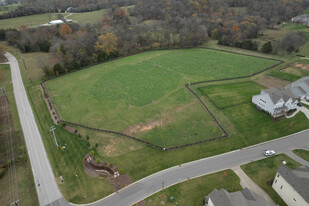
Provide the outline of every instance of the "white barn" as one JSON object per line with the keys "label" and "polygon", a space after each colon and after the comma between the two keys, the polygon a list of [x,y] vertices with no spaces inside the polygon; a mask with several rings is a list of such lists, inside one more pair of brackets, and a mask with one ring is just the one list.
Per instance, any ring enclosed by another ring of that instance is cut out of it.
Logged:
{"label": "white barn", "polygon": [[52,25],[62,24],[65,23],[61,20],[52,20],[54,21],[50,21],[49,24]]}

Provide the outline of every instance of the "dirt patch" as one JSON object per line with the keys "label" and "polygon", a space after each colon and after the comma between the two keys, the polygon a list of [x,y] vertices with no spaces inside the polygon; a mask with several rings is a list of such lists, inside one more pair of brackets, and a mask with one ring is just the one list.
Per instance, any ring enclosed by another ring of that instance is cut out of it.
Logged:
{"label": "dirt patch", "polygon": [[303,69],[301,70],[309,71],[309,64],[305,64],[296,62],[296,64],[295,62],[292,66],[296,68]]}
{"label": "dirt patch", "polygon": [[[116,192],[129,185],[133,182],[132,181],[128,175],[124,174],[120,174],[118,170],[115,166],[111,166],[106,161],[106,163],[102,161],[100,164],[97,164],[95,160],[92,158],[90,154],[87,154],[84,158],[83,163],[85,171],[89,176],[100,179],[104,178],[105,179],[113,186]],[[145,206],[145,201],[143,200],[136,204],[138,206]],[[101,172],[104,170],[106,172]]]}
{"label": "dirt patch", "polygon": [[154,121],[144,124],[140,124],[131,126],[123,131],[124,134],[132,135],[140,132],[151,130],[156,127],[162,127],[163,125],[163,120],[156,120],[158,121]]}
{"label": "dirt patch", "polygon": [[279,87],[277,88],[282,88],[282,89],[286,86],[290,84],[290,82],[283,80],[281,80],[281,79],[269,76],[263,76],[258,79],[254,81],[257,82],[259,84],[268,88]]}

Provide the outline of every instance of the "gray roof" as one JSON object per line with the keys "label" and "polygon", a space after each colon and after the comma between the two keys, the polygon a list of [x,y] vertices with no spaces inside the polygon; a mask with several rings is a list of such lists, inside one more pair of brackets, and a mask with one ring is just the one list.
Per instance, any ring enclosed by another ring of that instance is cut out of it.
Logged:
{"label": "gray roof", "polygon": [[298,168],[294,170],[290,170],[287,166],[283,165],[278,169],[278,173],[295,189],[304,199],[308,204],[309,202],[309,168],[304,166]]}
{"label": "gray roof", "polygon": [[206,198],[205,196],[206,200],[211,199],[215,206],[259,206],[263,205],[264,206],[268,206],[268,204],[265,200],[265,199],[254,193],[247,188],[243,189],[245,190],[230,193],[223,189],[219,190],[216,189],[209,194]]}
{"label": "gray roof", "polygon": [[294,102],[295,100],[293,93],[288,89],[283,90],[276,87],[273,88],[262,90],[261,94],[268,94],[273,103],[275,104],[282,98],[284,102],[286,102],[290,99],[292,98]]}
{"label": "gray roof", "polygon": [[291,87],[290,85],[287,87],[286,87],[285,91],[295,98],[299,98],[304,95],[306,94],[305,90],[304,90],[300,87],[299,86],[295,87]]}

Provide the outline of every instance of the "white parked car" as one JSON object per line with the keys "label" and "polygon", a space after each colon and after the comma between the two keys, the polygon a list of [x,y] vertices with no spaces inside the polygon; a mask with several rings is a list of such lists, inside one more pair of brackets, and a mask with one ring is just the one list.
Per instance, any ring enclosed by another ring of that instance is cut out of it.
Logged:
{"label": "white parked car", "polygon": [[265,156],[271,156],[275,154],[275,151],[273,150],[265,150],[264,153]]}

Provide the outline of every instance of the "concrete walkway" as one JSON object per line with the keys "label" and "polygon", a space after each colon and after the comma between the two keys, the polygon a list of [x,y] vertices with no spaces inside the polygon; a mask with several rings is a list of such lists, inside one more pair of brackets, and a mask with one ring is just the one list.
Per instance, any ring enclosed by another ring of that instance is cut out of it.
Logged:
{"label": "concrete walkway", "polygon": [[265,199],[270,206],[276,206],[275,202],[271,199],[269,195],[254,182],[252,181],[240,167],[241,166],[238,166],[231,168],[238,176],[240,179],[240,184],[243,188],[247,188],[246,187],[255,193],[259,195]]}
{"label": "concrete walkway", "polygon": [[309,110],[305,107],[301,106],[303,107],[298,107],[299,110],[304,113],[308,120],[309,118]]}
{"label": "concrete walkway", "polygon": [[304,166],[305,166],[309,167],[309,162],[296,155],[297,154],[293,153],[293,151],[289,151],[284,153],[289,156],[291,158]]}

